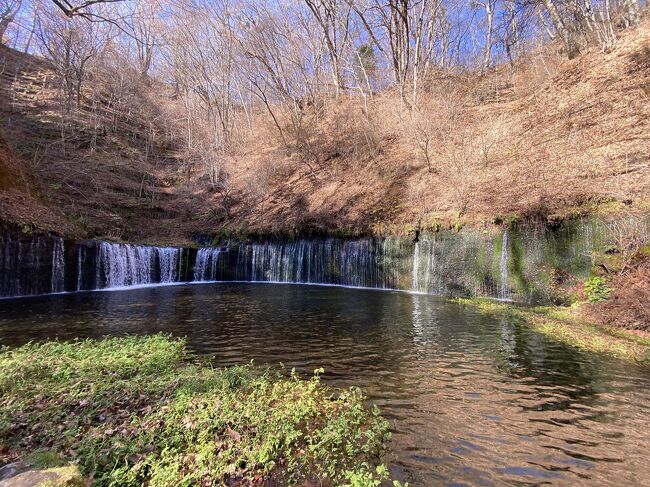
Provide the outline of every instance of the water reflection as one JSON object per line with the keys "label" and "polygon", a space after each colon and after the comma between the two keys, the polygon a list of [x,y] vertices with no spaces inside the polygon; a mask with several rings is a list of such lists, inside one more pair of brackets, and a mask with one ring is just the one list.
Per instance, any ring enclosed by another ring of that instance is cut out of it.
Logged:
{"label": "water reflection", "polygon": [[606,362],[555,343],[508,319],[492,319],[464,306],[428,296],[393,292],[285,285],[226,284],[222,285],[196,285],[42,297],[0,302],[0,345],[16,345],[33,339],[90,337],[162,331],[188,337],[189,345],[200,354],[209,354],[219,366],[251,361],[274,364],[281,362],[306,374],[323,365],[326,380],[337,385],[360,384],[391,421],[394,432],[389,459],[393,475],[414,485],[449,484],[495,485],[567,485],[648,484],[650,380],[646,371],[614,362]]}

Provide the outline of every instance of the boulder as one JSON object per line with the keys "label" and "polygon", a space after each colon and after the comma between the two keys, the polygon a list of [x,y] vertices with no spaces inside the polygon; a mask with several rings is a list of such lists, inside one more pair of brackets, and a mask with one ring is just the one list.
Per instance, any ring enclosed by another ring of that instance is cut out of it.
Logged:
{"label": "boulder", "polygon": [[[73,466],[54,468],[43,470],[30,470],[21,472],[19,465],[10,464],[14,466],[16,474],[4,480],[0,480],[0,487],[84,487],[85,485],[83,478],[78,469]],[[2,468],[4,470],[11,465]],[[7,470],[7,475],[11,470]]]}

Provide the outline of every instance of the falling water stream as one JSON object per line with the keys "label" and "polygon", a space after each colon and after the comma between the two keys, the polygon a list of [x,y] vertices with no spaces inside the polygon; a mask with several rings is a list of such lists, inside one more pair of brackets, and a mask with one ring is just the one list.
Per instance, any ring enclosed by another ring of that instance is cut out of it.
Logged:
{"label": "falling water stream", "polygon": [[51,292],[55,293],[64,292],[65,280],[64,243],[63,238],[54,238],[52,254],[52,267],[51,288]]}
{"label": "falling water stream", "polygon": [[[96,271],[96,288],[111,288],[158,283],[171,283],[179,281],[181,261],[183,249],[171,247],[163,247],[141,246],[103,242],[99,242],[98,247],[98,253]],[[80,275],[84,270],[81,268],[76,270]]]}
{"label": "falling water stream", "polygon": [[414,246],[413,259],[412,280],[412,284],[411,288],[416,291],[420,289],[419,282],[419,271],[420,249],[420,245],[419,241],[416,241]]}
{"label": "falling water stream", "polygon": [[555,231],[536,227],[507,230],[421,233],[416,241],[406,237],[367,238],[353,239],[321,238],[244,243],[234,242],[217,247],[207,247],[198,249],[136,245],[103,241],[65,242],[60,238],[41,235],[27,236],[14,233],[0,234],[0,297],[4,297],[178,283],[182,282],[235,281],[321,284],[384,289],[398,289],[443,296],[480,296],[529,302],[547,302],[553,300],[553,283],[544,269],[555,268],[563,273],[569,268],[575,278],[587,277],[591,271],[593,250],[607,245],[608,223],[579,221]]}

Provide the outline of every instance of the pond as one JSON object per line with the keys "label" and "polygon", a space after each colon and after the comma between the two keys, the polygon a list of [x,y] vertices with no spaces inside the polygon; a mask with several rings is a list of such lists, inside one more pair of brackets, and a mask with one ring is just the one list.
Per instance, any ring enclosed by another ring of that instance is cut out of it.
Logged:
{"label": "pond", "polygon": [[324,380],[336,386],[359,385],[392,423],[393,437],[386,457],[393,477],[414,485],[638,485],[650,483],[650,374],[648,370],[586,354],[541,336],[520,323],[486,316],[474,309],[442,298],[403,292],[285,284],[211,283],[54,295],[0,301],[0,345],[16,346],[27,341],[162,332],[188,337],[189,346],[200,355],[207,355],[219,366],[250,362],[295,368],[307,376],[320,366],[325,368]]}

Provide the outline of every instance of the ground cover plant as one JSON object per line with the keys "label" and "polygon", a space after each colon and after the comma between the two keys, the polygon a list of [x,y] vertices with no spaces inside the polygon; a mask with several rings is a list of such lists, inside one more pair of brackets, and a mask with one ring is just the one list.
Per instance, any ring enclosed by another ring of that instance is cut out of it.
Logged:
{"label": "ground cover plant", "polygon": [[388,436],[388,424],[375,408],[369,410],[359,389],[335,390],[321,384],[318,371],[307,381],[294,374],[260,369],[249,365],[218,369],[200,362],[187,351],[184,340],[157,335],[150,336],[29,344],[16,349],[0,349],[0,463],[44,452],[62,464],[73,462],[93,485],[130,486],[291,484],[338,485],[374,485],[388,473],[377,461]]}

